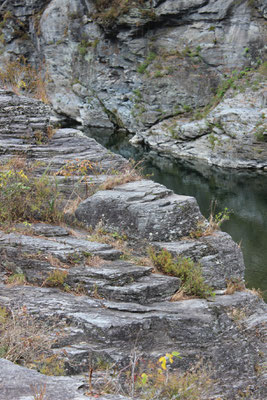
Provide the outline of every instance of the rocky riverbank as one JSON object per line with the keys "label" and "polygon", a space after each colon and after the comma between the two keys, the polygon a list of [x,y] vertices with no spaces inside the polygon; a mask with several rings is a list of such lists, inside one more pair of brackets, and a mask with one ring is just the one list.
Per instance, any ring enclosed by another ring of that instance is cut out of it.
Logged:
{"label": "rocky riverbank", "polygon": [[[32,91],[33,83],[26,79],[27,69],[14,74],[14,65],[21,56],[37,67],[37,82],[45,78],[48,97],[54,109],[71,124],[87,130],[89,134],[100,138],[121,129],[127,134],[138,134],[138,141],[143,141],[158,152],[180,158],[200,159],[209,163],[225,167],[266,170],[266,60],[264,47],[266,42],[266,0],[202,0],[178,1],[164,0],[142,1],[136,0],[122,1],[42,0],[11,2],[0,0],[0,13],[2,17],[0,36],[0,64],[4,74],[0,76],[3,83],[14,85],[17,91]],[[231,96],[225,97],[230,90]],[[40,96],[40,86],[37,91]]]}
{"label": "rocky riverbank", "polygon": [[[136,375],[147,372],[147,361],[155,362],[167,353],[178,351],[183,359],[176,359],[172,368],[177,377],[201,372],[192,372],[192,367],[201,361],[201,369],[211,390],[196,384],[196,399],[238,399],[245,395],[252,399],[263,400],[266,396],[264,381],[264,341],[266,318],[266,305],[256,294],[245,289],[243,283],[244,265],[241,251],[228,235],[210,227],[201,214],[194,198],[176,195],[165,187],[148,180],[125,181],[125,170],[129,167],[124,159],[107,151],[94,140],[75,129],[50,129],[50,108],[35,100],[17,96],[3,89],[0,93],[0,144],[2,165],[15,157],[28,164],[38,161],[35,174],[38,178],[45,173],[52,179],[58,179],[58,189],[63,197],[63,207],[76,197],[81,201],[67,208],[68,216],[64,224],[31,221],[10,225],[0,233],[0,309],[1,355],[8,360],[1,359],[0,382],[1,386],[0,399],[9,400],[31,398],[44,391],[47,399],[73,399],[94,398],[97,394],[101,400],[133,398],[133,386],[122,384],[118,376],[128,366],[136,368]],[[162,249],[179,258],[188,257],[202,268],[205,283],[210,285],[215,295],[201,299],[181,294],[182,278],[165,275],[159,272],[147,257],[146,246],[152,246],[157,253]],[[112,378],[114,395],[103,395],[108,373]],[[50,375],[72,375],[50,377],[12,363],[8,359]],[[22,343],[28,352],[16,353],[18,343]],[[201,380],[203,375],[191,375]],[[38,333],[31,330],[36,324]],[[142,396],[147,396],[143,385]],[[36,353],[29,357],[34,347]],[[26,331],[20,331],[26,323]],[[108,180],[109,186],[102,186]],[[43,340],[46,346],[40,348]]]}

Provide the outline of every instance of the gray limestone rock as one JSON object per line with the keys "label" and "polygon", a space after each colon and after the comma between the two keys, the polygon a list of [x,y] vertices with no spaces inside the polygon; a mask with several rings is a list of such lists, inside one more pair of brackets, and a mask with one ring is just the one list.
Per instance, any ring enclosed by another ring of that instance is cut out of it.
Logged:
{"label": "gray limestone rock", "polygon": [[259,83],[256,76],[250,87],[244,91],[236,94],[232,91],[228,96],[203,119],[199,121],[192,121],[174,118],[167,121],[160,122],[151,129],[138,134],[139,140],[143,142],[159,153],[181,159],[199,159],[204,161],[211,165],[216,165],[228,168],[243,168],[265,170],[267,166],[267,153],[266,136],[267,128],[266,119],[267,111],[265,102],[266,90],[264,82]]}
{"label": "gray limestone rock", "polygon": [[133,182],[118,186],[111,190],[103,191],[99,191],[79,205],[75,214],[77,219],[89,226],[95,227],[100,222],[113,231],[124,232],[130,237],[137,238],[145,238],[151,240],[169,241],[187,235],[192,231],[196,229],[197,223],[203,219],[195,199],[191,197],[176,195],[171,191],[161,185],[148,180]]}
{"label": "gray limestone rock", "polygon": [[[90,400],[96,397],[85,395],[85,383],[84,379],[78,378],[45,376],[31,369],[22,367],[4,359],[0,359],[0,385],[1,389],[0,394],[0,400],[31,400],[43,394],[46,400]],[[118,395],[107,395],[98,397],[99,400],[127,400],[126,397]]]}
{"label": "gray limestone rock", "polygon": [[260,367],[264,361],[263,355],[264,347],[264,325],[266,321],[266,305],[254,294],[247,292],[237,292],[232,295],[218,296],[212,301],[194,299],[171,303],[161,302],[145,306],[132,303],[117,303],[95,299],[90,299],[83,296],[78,297],[52,289],[25,286],[8,288],[0,284],[0,303],[13,309],[24,306],[30,314],[47,321],[58,318],[63,322],[67,322],[65,335],[58,338],[58,348],[65,348],[66,364],[69,355],[72,365],[72,370],[79,371],[88,369],[88,357],[114,361],[126,363],[133,348],[150,359],[156,358],[174,349],[179,351],[183,357],[176,366],[184,370],[199,356],[211,363],[214,377],[217,383],[217,394],[229,399],[239,391],[252,384],[259,399],[264,398],[263,376],[255,374],[255,366]]}
{"label": "gray limestone rock", "polygon": [[72,236],[57,236],[56,239],[52,237],[46,237],[32,236],[15,233],[11,233],[7,234],[1,231],[0,232],[0,242],[2,254],[11,254],[16,257],[20,255],[29,255],[37,257],[43,255],[45,256],[50,255],[58,258],[63,262],[67,263],[76,257],[79,260],[83,260],[84,256],[89,255],[96,255],[106,259],[115,259],[119,257],[121,253],[109,245],[90,241],[83,238],[80,239]]}

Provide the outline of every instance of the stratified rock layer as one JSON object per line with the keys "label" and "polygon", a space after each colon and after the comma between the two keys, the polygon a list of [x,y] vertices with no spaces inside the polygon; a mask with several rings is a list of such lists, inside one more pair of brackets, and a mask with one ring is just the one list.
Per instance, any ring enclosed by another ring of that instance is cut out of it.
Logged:
{"label": "stratified rock layer", "polygon": [[210,235],[204,236],[198,240],[188,238],[184,240],[170,242],[152,243],[158,249],[165,249],[171,253],[175,257],[188,257],[201,265],[204,278],[207,283],[216,289],[225,288],[228,281],[235,280],[243,280],[245,268],[241,249],[237,244],[233,242],[232,238],[226,232],[215,231]]}

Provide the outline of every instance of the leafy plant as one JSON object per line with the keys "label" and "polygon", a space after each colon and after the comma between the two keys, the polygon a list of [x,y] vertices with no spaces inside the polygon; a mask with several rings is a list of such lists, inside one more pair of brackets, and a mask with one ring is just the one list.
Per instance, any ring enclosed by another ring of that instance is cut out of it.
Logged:
{"label": "leafy plant", "polygon": [[53,354],[53,355],[46,357],[41,357],[38,361],[37,367],[38,367],[39,372],[45,375],[52,376],[62,376],[66,374],[64,366],[64,362],[62,359],[61,360],[57,354]]}
{"label": "leafy plant", "polygon": [[120,370],[116,368],[116,364],[110,365],[105,365],[106,372],[102,376],[101,383],[91,380],[94,370],[91,365],[89,369],[89,391],[86,395],[93,395],[98,396],[98,393],[106,393],[121,394],[140,399],[149,400],[179,400],[198,400],[203,398],[207,398],[213,383],[210,377],[210,369],[200,362],[193,366],[185,373],[175,370],[173,367],[175,358],[177,365],[177,361],[180,357],[180,352],[174,351],[164,355],[155,360],[145,360],[140,356],[134,352],[131,356],[129,365]]}
{"label": "leafy plant", "polygon": [[209,392],[212,382],[209,369],[203,366],[204,365],[200,362],[183,374],[171,370],[171,365],[173,362],[173,358],[181,358],[179,352],[175,351],[171,353],[167,353],[165,356],[160,357],[156,363],[150,362],[147,366],[147,371],[138,376],[136,386],[136,392],[144,400],[166,399],[193,400],[198,400],[206,397]]}
{"label": "leafy plant", "polygon": [[187,295],[192,296],[196,296],[202,298],[206,298],[213,295],[212,288],[205,283],[200,265],[196,264],[189,258],[181,257],[177,257],[174,259],[172,255],[165,249],[163,249],[157,253],[151,248],[149,250],[149,256],[150,256],[154,266],[161,272],[168,275],[175,276],[181,279],[181,290]]}
{"label": "leafy plant", "polygon": [[51,179],[46,172],[39,177],[34,177],[32,169],[26,165],[16,164],[16,160],[10,160],[12,161],[4,165],[0,166],[0,224],[9,224],[13,222],[38,220],[55,222],[61,220],[61,214],[59,210],[60,201],[56,183],[52,183]]}
{"label": "leafy plant", "polygon": [[214,231],[219,230],[222,224],[230,218],[231,210],[230,210],[226,207],[221,211],[216,214],[215,213],[216,202],[211,203],[211,211],[209,219],[209,224],[208,226],[203,233],[205,235],[209,235],[213,233]]}

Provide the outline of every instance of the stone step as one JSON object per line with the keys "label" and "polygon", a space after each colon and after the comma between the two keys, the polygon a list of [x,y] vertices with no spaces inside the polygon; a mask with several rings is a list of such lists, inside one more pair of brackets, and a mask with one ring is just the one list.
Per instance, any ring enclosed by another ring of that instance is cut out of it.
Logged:
{"label": "stone step", "polygon": [[50,238],[29,236],[15,233],[5,233],[0,230],[0,252],[2,255],[2,259],[6,258],[9,262],[13,258],[14,263],[16,263],[16,259],[26,259],[30,256],[34,259],[40,259],[42,255],[47,257],[50,255],[57,258],[66,264],[71,263],[80,263],[87,257],[92,255],[100,257],[104,259],[111,260],[118,259],[122,253],[109,245],[69,236],[65,237]]}
{"label": "stone step", "polygon": [[89,395],[89,388],[85,378],[80,376],[76,377],[54,376],[47,376],[33,370],[15,364],[5,359],[0,359],[0,366],[1,374],[0,381],[1,385],[0,400],[22,400],[41,399],[41,398],[49,400],[95,400],[97,396],[97,400],[130,400],[130,397],[126,397],[118,394],[95,394]]}
{"label": "stone step", "polygon": [[[214,379],[219,378],[225,387],[230,387],[232,382],[239,377],[242,369],[242,380],[247,379],[255,375],[255,364],[261,360],[259,353],[264,347],[263,338],[266,320],[266,307],[256,296],[248,292],[237,292],[232,295],[218,296],[210,302],[205,300],[195,299],[176,302],[167,302],[155,303],[148,306],[131,303],[110,302],[106,300],[92,299],[85,296],[75,296],[70,293],[63,293],[56,289],[25,286],[8,287],[0,283],[0,306],[10,307],[14,311],[22,307],[29,314],[44,321],[48,325],[62,327],[57,330],[58,343],[54,347],[54,351],[60,353],[65,352],[66,365],[73,366],[73,371],[84,371],[90,360],[94,362],[106,360],[111,362],[116,361],[123,366],[129,362],[129,357],[132,351],[138,352],[148,359],[158,359],[161,355],[174,350],[179,351],[183,357],[179,362],[179,368],[186,369],[192,363],[196,363],[196,357],[200,355],[213,366]],[[242,320],[236,320],[232,310],[242,310]],[[253,334],[257,329],[257,337]]]}
{"label": "stone step", "polygon": [[123,286],[109,286],[107,285],[101,288],[99,288],[98,293],[108,300],[115,301],[131,302],[143,304],[148,304],[153,302],[160,301],[169,300],[171,296],[179,290],[180,284],[180,279],[172,277],[163,276],[156,274],[149,275],[151,276],[144,277],[133,283],[130,283]]}

